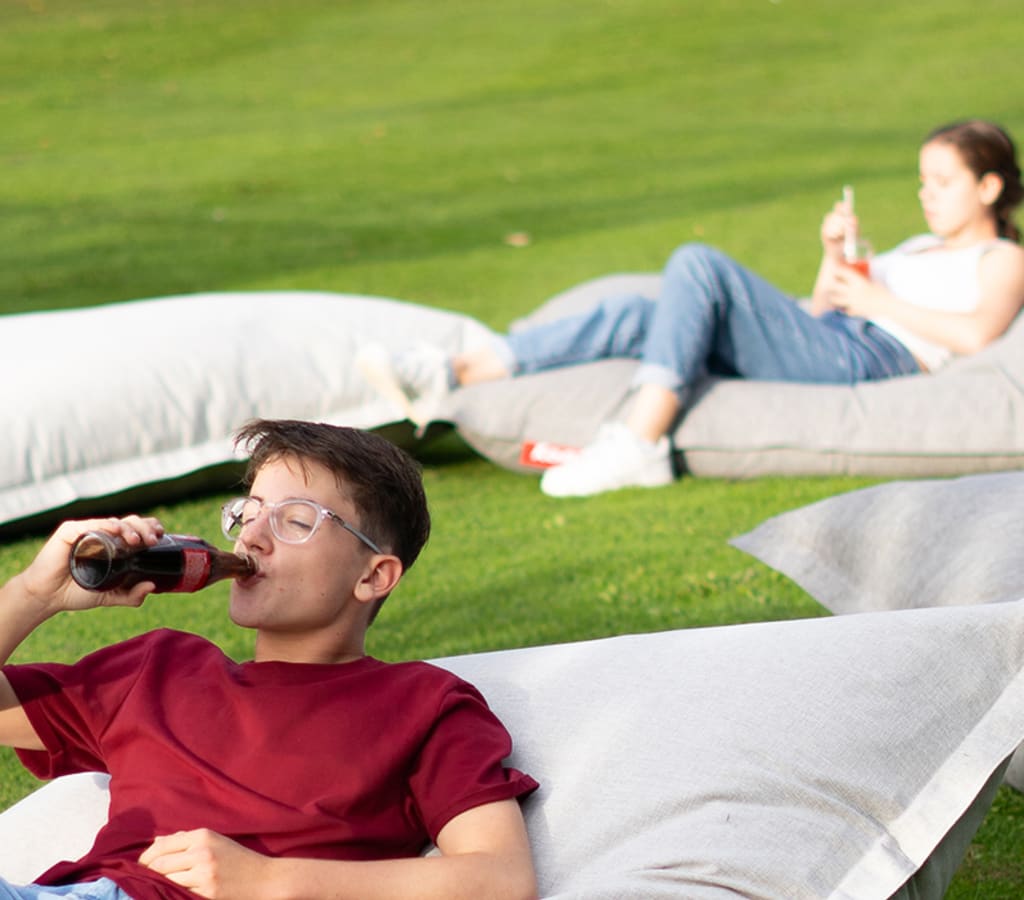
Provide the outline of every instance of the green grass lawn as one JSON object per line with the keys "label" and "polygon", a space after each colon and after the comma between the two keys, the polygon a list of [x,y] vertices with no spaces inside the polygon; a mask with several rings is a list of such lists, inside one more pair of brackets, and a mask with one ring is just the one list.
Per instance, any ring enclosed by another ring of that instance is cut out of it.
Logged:
{"label": "green grass lawn", "polygon": [[[720,246],[795,293],[808,291],[818,256],[817,225],[845,182],[855,184],[863,228],[878,248],[924,227],[915,201],[917,143],[933,125],[968,115],[989,116],[1024,136],[1018,81],[1024,29],[1017,2],[769,0],[592,0],[373,2],[369,0],[13,0],[0,6],[0,204],[0,313],[57,308],[198,291],[308,289],[377,294],[455,309],[499,328],[574,282],[609,272],[657,270],[679,242],[700,240]],[[387,658],[427,657],[639,631],[824,614],[802,590],[725,543],[772,514],[869,483],[862,479],[689,480],[666,488],[561,503],[541,496],[534,479],[504,472],[446,441],[423,458],[436,527],[430,546],[371,632],[371,652]],[[154,597],[142,610],[94,611],[51,621],[22,647],[17,659],[64,659],[159,624],[198,630],[243,657],[249,640],[225,623],[226,587],[220,585],[193,597]],[[1016,898],[1024,894],[1024,798],[1004,787],[950,894],[958,898]],[[218,496],[201,496],[157,510],[170,528],[215,536]],[[35,786],[8,752],[0,756],[0,803],[8,803]],[[0,577],[7,578],[29,559],[40,539],[32,536],[0,545]],[[527,246],[512,246],[509,234],[528,234]]]}

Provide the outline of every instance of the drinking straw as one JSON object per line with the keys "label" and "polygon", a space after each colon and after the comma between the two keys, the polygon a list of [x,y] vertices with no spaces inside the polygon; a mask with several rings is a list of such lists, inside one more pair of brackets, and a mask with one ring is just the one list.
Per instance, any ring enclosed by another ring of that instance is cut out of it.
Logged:
{"label": "drinking straw", "polygon": [[[844,258],[848,261],[852,261],[856,259],[857,253],[857,236],[856,231],[852,228],[847,228],[844,237],[843,252]],[[842,188],[843,201],[849,211],[850,216],[854,214],[854,192],[852,186],[846,185]]]}

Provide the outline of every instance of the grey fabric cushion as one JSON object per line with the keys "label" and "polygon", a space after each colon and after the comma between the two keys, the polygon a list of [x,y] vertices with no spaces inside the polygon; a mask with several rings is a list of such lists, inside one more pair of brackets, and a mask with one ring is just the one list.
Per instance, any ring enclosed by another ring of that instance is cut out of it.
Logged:
{"label": "grey fabric cushion", "polygon": [[[676,631],[447,658],[435,661],[478,685],[516,740],[511,763],[537,776],[542,786],[524,805],[542,896],[559,900],[618,898],[825,898],[940,897],[992,797],[992,777],[1024,736],[1024,603],[1004,603]],[[18,863],[20,848],[42,848],[53,860],[74,840],[85,844],[105,801],[89,786],[82,810],[52,800],[41,815],[30,815],[60,783],[44,789],[0,817],[0,874],[25,878],[34,874]],[[942,670],[958,673],[955,678],[935,678]]]}
{"label": "grey fabric cushion", "polygon": [[[979,354],[958,360],[935,375],[919,375],[849,387],[710,379],[700,386],[693,404],[673,434],[682,469],[694,475],[724,477],[845,473],[891,477],[947,475],[1006,470],[1024,466],[1024,348],[1024,321],[1018,320],[1004,337]],[[502,382],[477,385],[452,394],[437,416],[453,423],[465,440],[486,457],[513,470],[534,471],[539,467],[522,454],[525,443],[577,448],[590,441],[603,421],[623,416],[630,399],[630,381],[637,363],[614,359]],[[606,296],[624,293],[658,294],[659,276],[638,274],[609,276],[584,283],[552,298],[512,327],[519,328],[584,310]]]}
{"label": "grey fabric cushion", "polygon": [[890,482],[831,497],[768,519],[746,534],[731,540],[731,544],[788,576],[833,613],[842,613],[1002,601],[1024,596],[1024,472],[1006,472],[956,478]]}
{"label": "grey fabric cushion", "polygon": [[[893,482],[833,497],[767,520],[748,533],[734,539],[731,543],[792,579],[830,611],[838,614],[919,607],[1000,602],[1024,597],[1024,473],[1010,472],[934,480]],[[1015,754],[1006,781],[1024,791],[1024,750]]]}

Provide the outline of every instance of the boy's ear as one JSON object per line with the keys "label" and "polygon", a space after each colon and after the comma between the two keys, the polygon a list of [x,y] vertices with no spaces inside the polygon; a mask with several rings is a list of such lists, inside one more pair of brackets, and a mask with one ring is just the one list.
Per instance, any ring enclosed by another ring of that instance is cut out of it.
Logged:
{"label": "boy's ear", "polygon": [[403,566],[398,557],[391,555],[373,555],[372,562],[357,585],[356,592],[357,599],[364,602],[374,602],[388,596],[397,585],[403,573]]}

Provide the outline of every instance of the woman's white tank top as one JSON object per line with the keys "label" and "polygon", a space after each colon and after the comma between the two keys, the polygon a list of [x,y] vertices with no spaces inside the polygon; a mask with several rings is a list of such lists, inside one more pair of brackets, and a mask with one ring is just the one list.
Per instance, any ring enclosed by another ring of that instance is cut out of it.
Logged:
{"label": "woman's white tank top", "polygon": [[[959,313],[973,312],[980,300],[979,262],[984,255],[999,244],[999,240],[989,241],[959,249],[937,251],[942,242],[936,235],[927,234],[913,237],[871,260],[870,271],[872,280],[879,282],[904,301],[931,310]],[[871,320],[903,343],[930,372],[934,372],[950,361],[954,354],[944,346],[924,339],[898,324],[884,318]]]}

